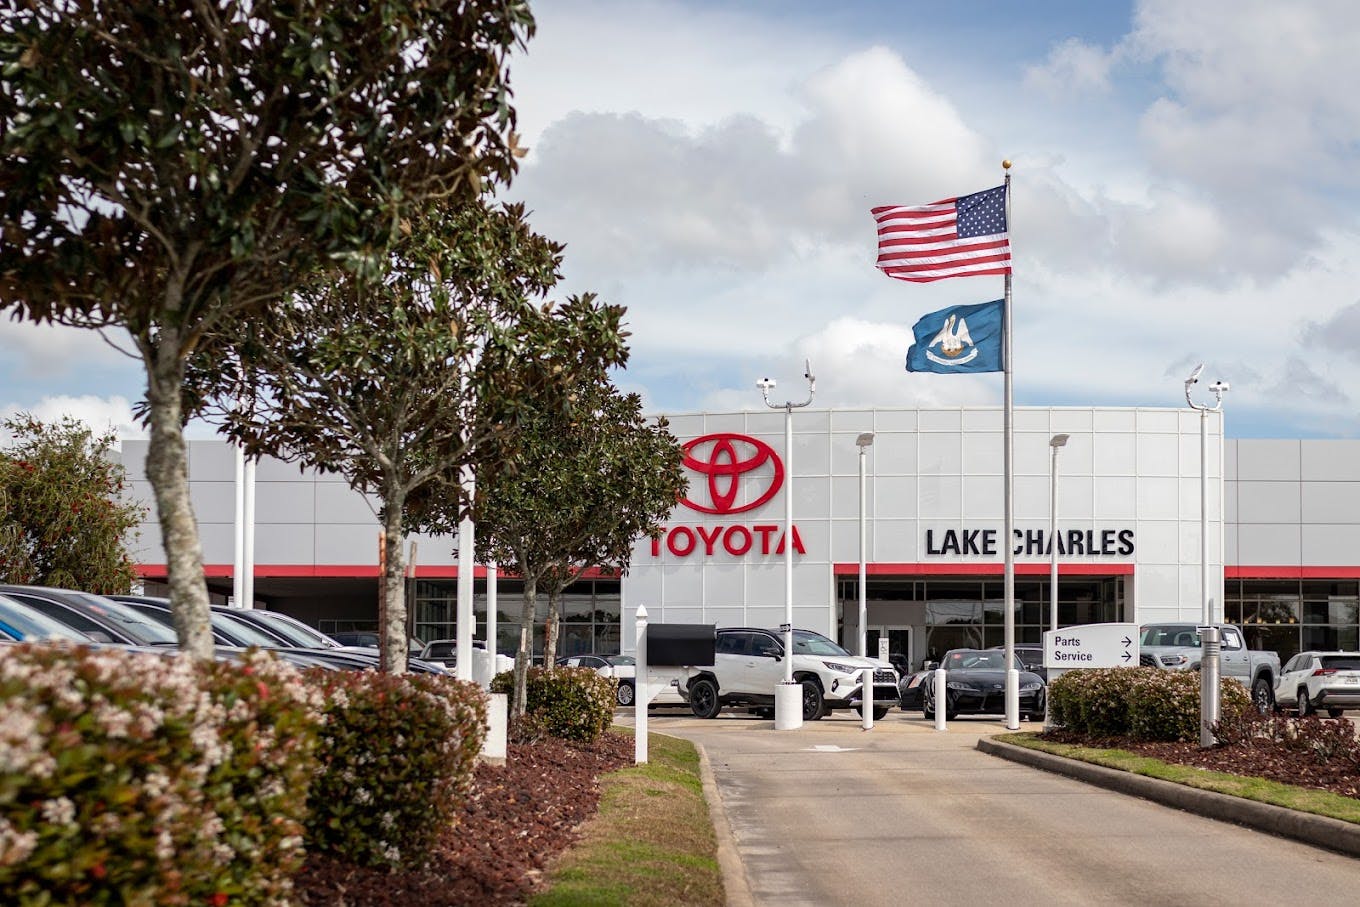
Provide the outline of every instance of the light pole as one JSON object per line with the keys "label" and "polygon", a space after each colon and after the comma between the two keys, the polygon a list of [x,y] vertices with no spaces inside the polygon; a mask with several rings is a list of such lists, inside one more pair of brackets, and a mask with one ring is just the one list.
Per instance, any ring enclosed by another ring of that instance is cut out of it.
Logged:
{"label": "light pole", "polygon": [[1069,434],[1054,434],[1049,441],[1052,452],[1050,486],[1051,499],[1050,516],[1050,631],[1057,631],[1059,627],[1058,568],[1059,543],[1057,525],[1058,497],[1058,458],[1059,450],[1064,447],[1069,439]]}
{"label": "light pole", "polygon": [[[1059,539],[1057,525],[1058,499],[1058,454],[1060,449],[1066,445],[1070,435],[1060,433],[1052,436],[1049,443],[1051,450],[1050,493],[1050,528],[1049,537],[1050,559],[1050,629],[1055,635],[1059,625],[1058,569]],[[1046,695],[1045,700],[1045,731],[1052,730],[1050,704]]]}
{"label": "light pole", "polygon": [[867,658],[867,604],[866,571],[866,456],[868,448],[874,443],[874,432],[860,433],[856,440],[859,452],[859,608],[858,616],[859,636],[859,655]]}
{"label": "light pole", "polygon": [[1209,592],[1209,550],[1207,504],[1207,422],[1209,413],[1221,411],[1223,394],[1231,388],[1227,382],[1215,381],[1209,388],[1216,398],[1213,405],[1195,403],[1191,396],[1191,389],[1198,381],[1204,367],[1201,362],[1185,381],[1185,397],[1188,405],[1200,414],[1200,487],[1201,597],[1203,630],[1201,634],[1201,725],[1200,740],[1202,748],[1212,746],[1214,741],[1210,726],[1220,718],[1219,699],[1220,638],[1215,622],[1214,607]]}
{"label": "light pole", "polygon": [[805,361],[805,376],[809,389],[808,398],[799,404],[789,401],[782,404],[771,403],[768,392],[776,386],[774,379],[762,378],[756,382],[767,407],[785,410],[785,470],[786,474],[785,503],[785,622],[781,628],[784,639],[784,681],[776,687],[775,704],[776,708],[775,725],[777,730],[798,729],[802,724],[802,695],[801,684],[795,684],[792,677],[793,643],[792,639],[793,555],[793,486],[792,409],[809,406],[815,393],[815,378],[811,372],[810,363]]}

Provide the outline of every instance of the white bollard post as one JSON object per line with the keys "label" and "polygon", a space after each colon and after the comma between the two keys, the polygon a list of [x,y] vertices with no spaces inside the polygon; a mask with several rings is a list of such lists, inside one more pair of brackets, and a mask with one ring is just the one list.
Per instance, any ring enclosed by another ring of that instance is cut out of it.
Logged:
{"label": "white bollard post", "polygon": [[488,729],[481,756],[481,761],[497,766],[505,765],[507,756],[508,716],[508,695],[501,693],[489,694],[488,709]]}
{"label": "white bollard post", "polygon": [[648,762],[648,742],[646,680],[648,673],[646,638],[646,630],[648,621],[645,606],[639,605],[636,617],[636,629],[637,651],[636,657],[634,703],[635,715],[635,764],[644,764]]}
{"label": "white bollard post", "polygon": [[862,730],[872,730],[874,721],[873,717],[874,701],[874,668],[864,668],[861,696]]}
{"label": "white bollard post", "polygon": [[1006,714],[1005,725],[1010,730],[1019,730],[1019,671],[1013,667],[1006,671],[1006,688],[1005,692],[1006,704]]}
{"label": "white bollard post", "polygon": [[935,705],[934,720],[934,728],[938,731],[946,731],[947,671],[941,667],[934,672],[934,701]]}

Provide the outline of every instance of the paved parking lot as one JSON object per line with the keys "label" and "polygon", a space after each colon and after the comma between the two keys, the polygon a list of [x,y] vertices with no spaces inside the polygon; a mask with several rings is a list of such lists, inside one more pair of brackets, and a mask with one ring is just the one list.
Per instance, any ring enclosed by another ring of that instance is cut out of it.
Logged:
{"label": "paved parking lot", "polygon": [[1042,904],[1225,904],[1350,903],[1360,889],[1360,861],[1118,794],[982,754],[975,749],[978,736],[1005,731],[996,718],[959,718],[942,734],[917,714],[894,711],[867,734],[850,715],[837,715],[792,731],[774,731],[773,722],[735,713],[705,722],[678,711],[653,711],[650,730],[692,739],[707,751],[731,838],[748,884],[734,886],[734,902],[763,905]]}

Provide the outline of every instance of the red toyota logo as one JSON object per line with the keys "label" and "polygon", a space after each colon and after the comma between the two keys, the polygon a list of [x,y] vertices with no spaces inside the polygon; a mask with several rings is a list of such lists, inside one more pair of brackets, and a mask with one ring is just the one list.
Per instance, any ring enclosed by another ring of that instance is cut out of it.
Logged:
{"label": "red toyota logo", "polygon": [[[783,482],[784,470],[782,462],[772,447],[763,442],[748,436],[730,433],[715,433],[690,440],[682,446],[684,454],[683,465],[689,469],[706,476],[708,494],[713,506],[706,506],[686,498],[680,502],[695,511],[712,514],[738,513],[754,509],[769,501],[778,491]],[[772,463],[773,473],[769,487],[757,498],[743,505],[735,504],[741,476],[763,466],[767,462]],[[738,444],[744,449],[738,454]]]}

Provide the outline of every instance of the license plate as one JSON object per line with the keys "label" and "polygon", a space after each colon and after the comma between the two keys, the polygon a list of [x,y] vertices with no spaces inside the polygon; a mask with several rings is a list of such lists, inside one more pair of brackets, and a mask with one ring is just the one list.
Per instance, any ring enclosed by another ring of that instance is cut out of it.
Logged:
{"label": "license plate", "polygon": [[1350,685],[1360,685],[1360,676],[1348,676],[1341,678],[1343,684]]}

